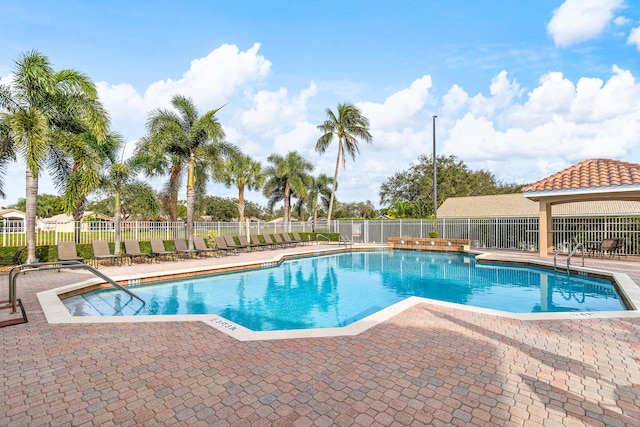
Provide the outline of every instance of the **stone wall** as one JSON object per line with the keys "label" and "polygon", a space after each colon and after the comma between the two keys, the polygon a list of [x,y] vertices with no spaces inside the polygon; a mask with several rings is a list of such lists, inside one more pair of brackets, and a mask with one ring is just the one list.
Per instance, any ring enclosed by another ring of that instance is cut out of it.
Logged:
{"label": "stone wall", "polygon": [[424,238],[398,237],[388,237],[388,246],[394,249],[448,252],[464,252],[469,250],[470,246],[469,240],[459,239]]}

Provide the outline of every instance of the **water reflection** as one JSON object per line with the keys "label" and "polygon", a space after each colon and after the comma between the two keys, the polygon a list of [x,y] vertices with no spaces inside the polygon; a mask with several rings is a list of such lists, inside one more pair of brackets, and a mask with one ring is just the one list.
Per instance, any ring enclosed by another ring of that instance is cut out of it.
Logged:
{"label": "water reflection", "polygon": [[[299,329],[343,326],[410,296],[418,296],[451,302],[514,312],[529,312],[619,310],[623,308],[610,282],[560,274],[541,269],[476,263],[474,258],[460,255],[398,251],[358,252],[288,261],[278,267],[191,279],[182,283],[170,282],[136,288],[136,292],[148,302],[142,314],[217,314],[253,330]],[[96,311],[103,314],[136,314],[120,300],[122,292],[102,290],[95,293],[95,302],[91,302]],[[83,314],[89,310],[75,310]]]}

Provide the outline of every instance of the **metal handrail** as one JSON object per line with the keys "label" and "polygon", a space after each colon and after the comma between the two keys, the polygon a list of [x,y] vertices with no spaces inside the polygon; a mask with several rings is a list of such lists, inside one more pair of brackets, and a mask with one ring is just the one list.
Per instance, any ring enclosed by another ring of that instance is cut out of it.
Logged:
{"label": "metal handrail", "polygon": [[341,234],[340,233],[339,240],[339,244],[345,243],[345,247],[349,246],[353,247],[353,243],[348,237]]}
{"label": "metal handrail", "polygon": [[331,242],[331,240],[328,236],[321,234],[317,234],[316,237],[316,242],[320,243],[319,242],[319,238],[322,237],[325,239],[327,240],[325,241]]}
{"label": "metal handrail", "polygon": [[[570,275],[570,262],[573,255],[579,250],[581,250],[582,262],[582,267],[584,267],[584,247],[582,243],[577,243],[573,248],[567,257],[566,265],[566,269],[567,275]],[[556,268],[555,263],[556,263],[555,258],[555,254],[554,257],[554,269]]]}
{"label": "metal handrail", "polygon": [[118,289],[126,293],[132,298],[138,299],[144,306],[146,302],[134,293],[127,289],[96,269],[79,261],[69,261],[47,262],[40,263],[22,264],[12,268],[9,274],[9,298],[12,308],[12,313],[17,312],[17,278],[19,273],[26,273],[30,271],[60,270],[61,268],[76,269],[85,269],[97,276]]}

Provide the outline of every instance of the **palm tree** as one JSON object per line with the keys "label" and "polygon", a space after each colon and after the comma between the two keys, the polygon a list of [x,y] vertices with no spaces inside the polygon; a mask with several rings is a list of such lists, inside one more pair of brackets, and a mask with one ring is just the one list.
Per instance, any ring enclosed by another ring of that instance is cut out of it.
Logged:
{"label": "palm tree", "polygon": [[237,147],[224,141],[225,136],[221,124],[215,116],[219,109],[210,110],[200,117],[192,99],[181,95],[174,95],[171,104],[177,112],[165,109],[156,109],[151,113],[147,122],[148,135],[139,141],[136,152],[136,163],[142,166],[149,177],[169,174],[169,179],[165,188],[163,202],[171,221],[177,221],[178,190],[183,173],[186,169],[187,179],[186,191],[187,205],[187,236],[189,243],[189,248],[193,250],[193,222],[195,199],[204,195],[205,185],[209,175],[209,170],[213,170],[214,175],[219,175],[225,156],[237,153]]}
{"label": "palm tree", "polygon": [[369,131],[369,120],[361,114],[360,110],[351,104],[346,103],[344,104],[339,104],[337,109],[338,113],[337,117],[329,107],[326,111],[328,117],[323,124],[317,127],[322,132],[322,136],[317,140],[315,150],[321,154],[325,152],[335,136],[338,138],[338,151],[331,195],[328,210],[327,219],[328,223],[331,219],[331,217],[338,180],[337,179],[340,162],[342,159],[343,167],[346,167],[345,150],[355,161],[355,155],[359,153],[358,138],[368,143],[372,143],[372,137]]}
{"label": "palm tree", "polygon": [[244,196],[245,188],[249,190],[255,190],[261,187],[264,182],[265,178],[262,168],[261,163],[241,153],[236,154],[238,155],[230,156],[227,160],[224,168],[221,172],[220,180],[228,187],[235,185],[238,189],[238,201],[239,221],[242,222],[245,220],[244,216],[245,200]]}
{"label": "palm tree", "polygon": [[311,177],[309,174],[313,168],[312,164],[299,155],[296,151],[288,153],[285,157],[278,154],[272,154],[266,159],[270,164],[265,171],[267,178],[263,188],[263,193],[268,199],[268,206],[271,210],[276,203],[282,200],[284,201],[284,223],[290,222],[291,202],[291,197],[302,198],[308,197],[306,191],[311,182]]}
{"label": "palm tree", "polygon": [[332,179],[324,174],[320,174],[317,178],[313,178],[312,182],[309,188],[309,197],[313,213],[313,231],[315,231],[315,225],[317,222],[318,209],[321,201],[323,207],[327,209],[330,203],[331,191],[328,185],[332,184]]}
{"label": "palm tree", "polygon": [[132,195],[139,200],[145,200],[147,205],[152,209],[157,206],[155,194],[148,184],[139,181],[136,177],[139,168],[132,160],[124,161],[124,146],[122,146],[121,157],[119,162],[114,161],[107,167],[107,174],[103,178],[102,188],[107,190],[113,193],[114,240],[115,254],[119,255],[121,248],[121,221],[122,217],[121,208],[121,198],[124,193]]}
{"label": "palm tree", "polygon": [[7,86],[0,87],[0,106],[3,110],[0,117],[1,127],[6,134],[5,138],[12,144],[13,150],[24,159],[26,166],[26,211],[27,263],[36,262],[35,249],[35,235],[36,207],[39,175],[43,167],[77,150],[82,150],[84,142],[78,136],[78,130],[85,131],[93,135],[99,143],[103,143],[109,126],[108,116],[98,99],[96,87],[88,77],[74,70],[54,71],[46,57],[37,51],[30,51],[20,56],[16,62],[13,81]]}
{"label": "palm tree", "polygon": [[56,186],[64,195],[65,211],[71,212],[75,223],[75,241],[80,242],[81,223],[87,204],[88,194],[100,187],[104,182],[99,172],[115,162],[116,154],[122,143],[122,137],[116,133],[109,132],[104,139],[104,143],[100,143],[94,135],[88,132],[84,132],[73,136],[79,140],[70,147],[66,156],[60,152],[56,152],[55,162],[51,162],[53,170],[51,174]]}

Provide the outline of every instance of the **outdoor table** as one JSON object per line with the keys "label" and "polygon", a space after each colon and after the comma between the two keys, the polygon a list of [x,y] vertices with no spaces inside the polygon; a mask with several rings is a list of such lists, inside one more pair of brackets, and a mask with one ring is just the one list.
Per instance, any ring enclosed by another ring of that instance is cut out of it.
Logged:
{"label": "outdoor table", "polygon": [[601,241],[584,241],[583,244],[587,254],[592,253],[590,254],[595,255],[595,253],[600,251],[601,243]]}

